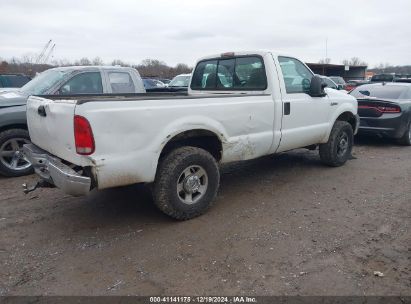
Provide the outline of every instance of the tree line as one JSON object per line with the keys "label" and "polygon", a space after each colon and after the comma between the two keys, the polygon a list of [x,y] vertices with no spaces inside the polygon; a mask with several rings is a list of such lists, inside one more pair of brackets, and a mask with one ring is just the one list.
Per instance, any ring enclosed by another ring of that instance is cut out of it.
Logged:
{"label": "tree line", "polygon": [[[96,57],[92,59],[84,57],[78,60],[70,61],[66,59],[54,60],[49,64],[35,64],[34,56],[27,56],[27,55],[20,58],[12,58],[8,60],[2,60],[0,57],[0,73],[19,73],[31,76],[33,77],[38,73],[54,67],[67,66],[77,66],[94,65],[98,66],[105,65],[117,65],[127,67],[136,68],[142,77],[151,77],[166,78],[170,79],[179,74],[190,73],[193,69],[186,64],[180,63],[173,67],[168,65],[164,62],[156,59],[144,59],[141,63],[136,65],[130,64],[119,59],[114,60],[109,63],[104,63],[100,57]],[[367,70],[376,73],[382,73],[411,74],[411,65],[397,66],[390,65],[389,63],[379,63],[381,64]],[[366,62],[357,57],[343,60],[341,64],[355,66],[367,66]],[[331,58],[320,59],[319,63],[328,64],[331,62]]]}
{"label": "tree line", "polygon": [[178,74],[191,73],[192,69],[186,64],[180,63],[173,67],[168,65],[164,62],[156,59],[145,59],[140,64],[134,65],[123,61],[119,59],[114,60],[109,63],[104,63],[100,57],[95,57],[93,60],[85,57],[74,61],[70,61],[66,59],[54,60],[49,64],[36,64],[33,59],[28,56],[25,56],[21,58],[12,58],[9,60],[2,60],[0,57],[0,73],[19,73],[31,76],[33,77],[38,73],[54,67],[73,66],[78,66],[97,65],[95,66],[107,65],[129,67],[136,68],[142,77],[154,77],[171,79]]}
{"label": "tree line", "polygon": [[[388,63],[381,63],[372,68],[368,68],[367,71],[374,72],[375,74],[388,73],[392,73],[406,75],[411,75],[411,65],[395,66]],[[368,66],[367,62],[364,61],[357,57],[353,57],[350,59],[344,59],[341,63],[345,65],[356,66]],[[332,59],[328,58],[324,58],[319,60],[320,65],[321,64],[330,64]]]}

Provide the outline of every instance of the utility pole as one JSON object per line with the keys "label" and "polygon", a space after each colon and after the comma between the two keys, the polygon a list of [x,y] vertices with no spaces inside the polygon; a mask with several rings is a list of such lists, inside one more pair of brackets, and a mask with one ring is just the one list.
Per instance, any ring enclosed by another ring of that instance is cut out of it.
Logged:
{"label": "utility pole", "polygon": [[328,38],[327,36],[325,43],[325,58],[327,62],[328,56]]}

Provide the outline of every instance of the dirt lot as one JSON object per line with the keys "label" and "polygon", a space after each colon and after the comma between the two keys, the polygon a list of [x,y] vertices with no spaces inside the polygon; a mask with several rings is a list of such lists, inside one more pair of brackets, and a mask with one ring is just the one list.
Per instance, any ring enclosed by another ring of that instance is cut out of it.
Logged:
{"label": "dirt lot", "polygon": [[[27,196],[21,192],[21,183],[35,180],[35,176],[11,179],[0,179],[0,295],[160,295],[302,295],[411,295],[411,148],[398,146],[392,142],[372,139],[361,139],[353,152],[355,158],[342,168],[328,168],[321,165],[316,151],[302,150],[223,167],[222,186],[215,205],[205,216],[186,222],[176,222],[163,215],[152,204],[148,192],[142,187],[135,186],[93,193],[88,198],[71,198],[54,189],[43,189]],[[381,271],[385,277],[375,277],[373,271]]]}

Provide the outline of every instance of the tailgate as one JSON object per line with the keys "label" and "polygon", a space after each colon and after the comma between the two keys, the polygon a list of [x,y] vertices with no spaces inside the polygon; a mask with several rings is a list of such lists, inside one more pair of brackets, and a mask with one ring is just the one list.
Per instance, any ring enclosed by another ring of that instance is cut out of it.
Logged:
{"label": "tailgate", "polygon": [[78,165],[87,165],[88,162],[82,157],[76,153],[74,138],[73,123],[76,100],[54,100],[32,96],[28,99],[27,106],[27,120],[31,141],[37,146],[62,159]]}

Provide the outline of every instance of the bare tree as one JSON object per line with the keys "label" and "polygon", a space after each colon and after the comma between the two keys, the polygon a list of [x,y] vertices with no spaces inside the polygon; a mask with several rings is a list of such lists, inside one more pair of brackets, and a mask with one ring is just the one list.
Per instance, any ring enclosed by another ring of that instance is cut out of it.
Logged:
{"label": "bare tree", "polygon": [[[7,60],[0,61],[0,72],[5,73],[24,73],[33,76],[37,73],[53,67],[62,66],[85,65],[103,65],[104,63],[100,57],[96,57],[91,60],[85,57],[78,60],[72,61],[65,59],[55,59],[49,64],[35,64],[36,55],[31,54],[26,54],[20,58],[14,57]],[[170,79],[179,74],[191,73],[192,68],[182,62],[173,67],[168,66],[165,62],[157,59],[145,59],[139,64],[132,67],[136,68],[142,76],[150,77],[171,78]],[[117,59],[112,61],[111,65],[117,65],[130,67],[131,65],[119,59]]]}
{"label": "bare tree", "polygon": [[181,63],[177,64],[176,67],[172,67],[168,66],[165,62],[155,59],[145,59],[138,65],[134,66],[139,72],[143,77],[153,77],[166,78],[170,78],[170,79],[179,74],[190,73],[192,69],[185,64]]}
{"label": "bare tree", "polygon": [[93,65],[99,66],[104,65],[103,60],[99,57],[98,56],[94,58],[92,62]]}
{"label": "bare tree", "polygon": [[119,59],[114,59],[116,60],[113,60],[111,64],[113,66],[117,66],[115,65],[120,66],[126,67],[130,66],[130,65],[126,63]]}
{"label": "bare tree", "polygon": [[367,66],[368,64],[364,61],[357,57],[352,57],[350,60],[346,59],[345,59],[341,62],[345,65],[356,66]]}
{"label": "bare tree", "polygon": [[84,57],[80,59],[79,64],[80,65],[84,66],[91,65],[91,62],[88,58]]}

